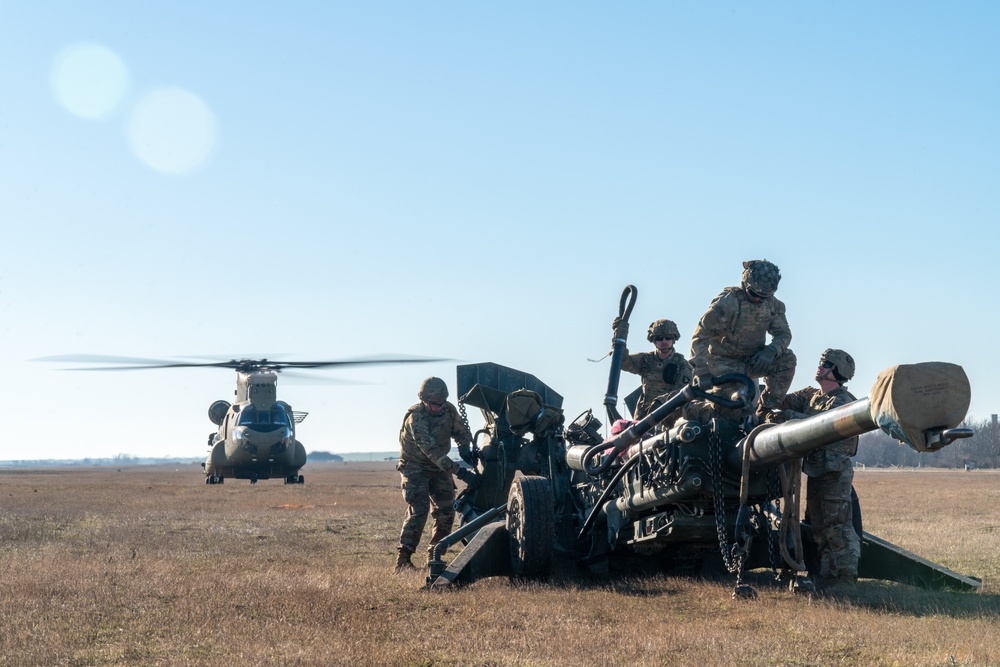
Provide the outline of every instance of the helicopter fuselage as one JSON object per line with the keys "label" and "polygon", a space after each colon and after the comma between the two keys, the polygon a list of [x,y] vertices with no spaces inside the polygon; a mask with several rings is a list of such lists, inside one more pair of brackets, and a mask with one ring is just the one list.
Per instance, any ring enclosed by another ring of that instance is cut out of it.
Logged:
{"label": "helicopter fuselage", "polygon": [[226,477],[252,480],[285,477],[287,482],[300,482],[299,469],[306,464],[305,448],[295,438],[295,417],[289,404],[276,400],[276,373],[269,371],[238,372],[236,396],[237,401],[231,405],[219,400],[209,408],[209,417],[218,427],[218,431],[210,437],[210,454],[204,466],[209,483],[215,483]]}

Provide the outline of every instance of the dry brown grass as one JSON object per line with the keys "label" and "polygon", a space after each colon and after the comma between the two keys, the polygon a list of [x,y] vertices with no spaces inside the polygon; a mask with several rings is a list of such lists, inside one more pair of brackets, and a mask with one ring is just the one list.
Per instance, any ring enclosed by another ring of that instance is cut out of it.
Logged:
{"label": "dry brown grass", "polygon": [[1000,665],[997,630],[1000,607],[1000,472],[860,472],[856,479],[868,530],[959,571],[985,577],[984,591],[976,594],[935,593],[866,580],[855,602],[809,601],[770,584],[766,572],[749,575],[761,597],[752,603],[730,599],[732,581],[653,575],[591,581],[564,575],[545,585],[514,586],[497,578],[441,594],[422,590],[423,572],[393,577],[391,567],[404,507],[391,464],[355,463],[308,467],[305,486],[229,481],[223,486],[205,486],[198,467],[1,471],[0,480],[0,664],[13,665],[745,665]]}

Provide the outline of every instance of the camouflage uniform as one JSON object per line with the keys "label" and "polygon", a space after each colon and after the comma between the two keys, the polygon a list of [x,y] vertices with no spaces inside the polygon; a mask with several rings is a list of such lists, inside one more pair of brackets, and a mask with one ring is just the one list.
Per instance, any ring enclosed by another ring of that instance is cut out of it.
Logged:
{"label": "camouflage uniform", "polygon": [[[691,365],[696,376],[717,376],[729,373],[739,373],[754,377],[762,376],[752,372],[750,363],[753,356],[768,346],[776,353],[774,359],[763,373],[765,388],[760,398],[760,409],[776,408],[789,388],[795,372],[796,360],[794,353],[788,347],[792,337],[785,313],[785,304],[773,296],[755,303],[751,301],[742,287],[728,287],[715,298],[695,329],[691,347]],[[772,338],[769,345],[765,339],[768,333]]]}
{"label": "camouflage uniform", "polygon": [[[807,454],[803,461],[803,471],[807,476],[807,509],[820,557],[820,579],[822,584],[829,585],[835,581],[856,581],[861,548],[860,539],[853,525],[853,511],[851,495],[853,478],[852,456],[857,452],[858,440],[856,436],[824,446]],[[815,388],[808,388],[791,393],[783,399],[780,408],[800,413],[791,417],[805,417],[815,415],[852,402],[857,399],[842,386],[826,394]]]}
{"label": "camouflage uniform", "polygon": [[679,352],[674,351],[664,359],[660,359],[655,351],[629,354],[623,357],[621,370],[641,376],[642,393],[636,406],[635,418],[640,419],[645,416],[655,407],[654,400],[658,397],[677,391],[690,383],[693,376],[691,364]]}
{"label": "camouflage uniform", "polygon": [[408,510],[400,535],[400,550],[411,554],[416,551],[429,513],[433,517],[434,525],[429,550],[451,532],[454,520],[455,485],[452,478],[460,466],[450,458],[451,438],[462,447],[471,445],[471,435],[462,420],[456,407],[447,401],[439,415],[433,415],[421,402],[409,408],[400,432],[400,455],[398,467],[401,477],[401,488]]}

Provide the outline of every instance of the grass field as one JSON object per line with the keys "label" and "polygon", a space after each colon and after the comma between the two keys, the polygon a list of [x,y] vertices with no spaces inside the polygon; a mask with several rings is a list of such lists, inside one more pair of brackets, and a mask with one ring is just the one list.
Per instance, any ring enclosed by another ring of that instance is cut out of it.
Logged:
{"label": "grass field", "polygon": [[619,573],[602,581],[561,573],[549,583],[513,586],[504,579],[485,580],[458,590],[431,593],[422,589],[424,572],[393,576],[394,547],[405,508],[391,463],[312,464],[303,471],[307,484],[286,486],[280,480],[207,486],[197,466],[172,467],[0,470],[0,665],[787,665],[1000,665],[1000,471],[859,471],[855,481],[862,503],[866,530],[960,572],[985,579],[979,593],[941,593],[864,580],[854,601],[810,600],[773,585],[767,572],[747,576],[761,595],[754,601],[733,601],[731,579]]}

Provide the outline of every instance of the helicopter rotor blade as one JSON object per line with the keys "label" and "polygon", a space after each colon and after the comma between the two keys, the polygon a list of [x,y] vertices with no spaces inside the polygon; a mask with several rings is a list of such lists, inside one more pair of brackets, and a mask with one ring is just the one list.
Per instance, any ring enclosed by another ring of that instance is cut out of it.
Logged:
{"label": "helicopter rotor blade", "polygon": [[406,357],[386,355],[385,356],[369,357],[330,361],[302,361],[270,362],[266,364],[276,369],[289,368],[307,369],[331,367],[339,367],[387,365],[407,363],[425,363],[449,361],[449,359],[443,358],[419,357]]}
{"label": "helicopter rotor blade", "polygon": [[65,368],[60,370],[85,371],[122,371],[161,368],[186,367],[213,367],[236,368],[239,362],[232,361],[199,363],[182,362],[159,359],[83,354],[71,354],[36,358],[31,361],[49,362],[80,363],[93,364],[97,363],[112,364],[120,364],[115,366],[107,366],[79,368]]}
{"label": "helicopter rotor blade", "polygon": [[339,386],[362,385],[372,384],[368,382],[319,375],[292,370],[281,372],[281,378],[280,383],[284,386],[294,385],[298,386],[321,385],[335,385]]}
{"label": "helicopter rotor blade", "polygon": [[162,359],[87,354],[68,354],[64,355],[58,355],[35,358],[30,361],[49,362],[80,363],[89,363],[145,365],[173,363],[171,361]]}
{"label": "helicopter rotor blade", "polygon": [[265,370],[281,372],[285,369],[315,369],[333,367],[343,368],[366,365],[387,365],[407,363],[423,363],[449,361],[449,359],[426,357],[405,357],[397,355],[384,355],[351,359],[324,361],[273,361],[266,358],[254,359],[235,359],[206,362],[191,362],[156,359],[83,354],[59,355],[33,359],[33,361],[54,362],[119,364],[114,366],[104,366],[80,368],[67,368],[59,370],[90,371],[118,371],[172,368],[213,367],[233,369],[240,371]]}

